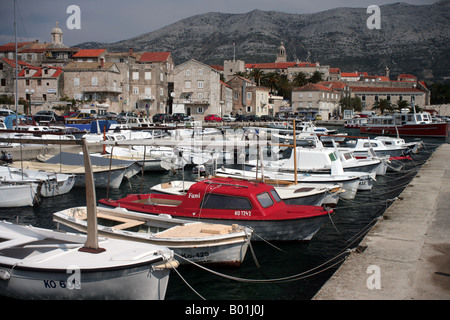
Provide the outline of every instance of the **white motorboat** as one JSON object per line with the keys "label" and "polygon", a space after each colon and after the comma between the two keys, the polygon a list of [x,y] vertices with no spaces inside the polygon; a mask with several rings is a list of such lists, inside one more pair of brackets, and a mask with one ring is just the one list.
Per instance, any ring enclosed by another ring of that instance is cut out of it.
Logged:
{"label": "white motorboat", "polygon": [[5,208],[18,207],[33,206],[35,202],[39,199],[39,190],[40,184],[35,181],[6,181],[0,180],[0,207]]}
{"label": "white motorboat", "polygon": [[173,252],[164,247],[147,244],[135,243],[131,245],[129,241],[100,238],[98,244],[104,251],[97,253],[92,253],[82,250],[86,241],[86,235],[65,233],[28,226],[21,226],[6,222],[0,222],[0,232],[1,236],[0,249],[0,294],[6,296],[18,299],[149,299],[164,299],[170,271],[169,267],[173,260]]}
{"label": "white motorboat", "polygon": [[0,178],[4,181],[33,181],[38,184],[42,184],[39,190],[41,197],[49,197],[56,196],[68,193],[72,189],[75,184],[76,178],[74,174],[67,174],[48,172],[41,170],[22,169],[8,166],[2,166],[0,169]]}
{"label": "white motorboat", "polygon": [[65,233],[28,226],[21,226],[5,222],[0,222],[0,295],[23,299],[163,299],[167,288],[170,269],[177,266],[177,262],[173,259],[173,251],[161,246],[113,239],[99,238],[97,232],[96,200],[94,180],[86,140],[82,138],[81,143],[83,148],[86,183],[87,235]]}
{"label": "white motorboat", "polygon": [[[20,163],[15,163],[13,166],[17,168],[23,167],[24,169],[39,170],[43,170],[49,172],[56,172],[68,175],[74,175],[76,178],[74,187],[85,187],[85,171],[84,167],[77,165],[70,165],[55,163],[46,163],[30,161],[23,161]],[[94,178],[96,183],[96,187],[103,188],[110,188],[115,189],[119,188],[123,180],[127,168],[123,166],[111,166],[111,168],[106,166],[97,166],[93,165],[92,169],[94,173]]]}
{"label": "white motorboat", "polygon": [[382,138],[375,139],[371,139],[359,139],[347,141],[346,146],[340,146],[338,150],[346,151],[350,151],[354,153],[355,157],[367,157],[369,149],[373,149],[377,155],[382,156],[398,157],[405,155],[408,148],[409,150],[410,145],[398,143],[394,143],[391,139],[395,138],[380,139]]}
{"label": "white motorboat", "polygon": [[[194,222],[166,215],[152,215],[129,211],[123,208],[108,208],[98,207],[97,211],[99,235],[111,238],[149,243],[167,247],[186,260],[180,259],[180,264],[187,264],[191,261],[196,263],[238,266],[243,262],[253,231],[249,228],[237,225],[214,224],[203,222]],[[86,232],[87,228],[86,217],[86,207],[76,207],[53,213],[53,220],[80,232]]]}
{"label": "white motorboat", "polygon": [[[296,182],[301,186],[310,185],[310,186],[333,187],[337,185],[343,188],[343,192],[339,196],[345,199],[354,199],[358,190],[360,183],[360,177],[346,174],[341,176],[334,176],[330,174],[306,174],[298,173],[296,178],[294,173],[290,172],[285,172],[269,171],[264,168],[264,173],[258,172],[258,177],[264,180]],[[238,179],[254,180],[256,175],[256,170],[241,170],[224,168],[216,169],[216,175],[220,177],[228,177]]]}

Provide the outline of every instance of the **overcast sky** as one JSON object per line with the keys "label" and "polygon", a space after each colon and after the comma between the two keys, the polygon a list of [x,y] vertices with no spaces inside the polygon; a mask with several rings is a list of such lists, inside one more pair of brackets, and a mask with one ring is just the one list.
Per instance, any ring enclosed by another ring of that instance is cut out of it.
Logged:
{"label": "overcast sky", "polygon": [[[70,46],[89,41],[114,42],[126,39],[156,30],[185,18],[195,15],[209,12],[244,13],[257,9],[268,11],[276,11],[301,14],[317,12],[340,7],[351,7],[366,8],[371,4],[380,5],[398,2],[394,0],[315,0],[311,1],[301,0],[162,0],[156,1],[152,0],[16,0],[16,16],[18,35],[18,41],[25,41],[38,40],[42,42],[51,42],[50,33],[57,20],[64,34],[64,44]],[[14,42],[14,0],[1,0],[2,6],[0,13],[0,44]],[[67,20],[73,15],[66,10],[71,4],[80,7],[80,29],[68,29]],[[410,4],[431,4],[438,0],[403,0]]]}

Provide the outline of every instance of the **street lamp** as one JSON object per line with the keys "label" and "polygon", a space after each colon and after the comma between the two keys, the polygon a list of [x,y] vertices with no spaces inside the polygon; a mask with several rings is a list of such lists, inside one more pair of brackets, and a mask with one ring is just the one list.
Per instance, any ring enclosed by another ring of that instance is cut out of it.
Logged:
{"label": "street lamp", "polygon": [[[33,95],[35,91],[32,88],[31,90],[27,89],[26,88],[25,92],[28,98],[29,102],[29,110],[26,110],[30,112],[31,115],[31,96]],[[29,114],[27,113],[29,112],[25,112],[25,115]]]}

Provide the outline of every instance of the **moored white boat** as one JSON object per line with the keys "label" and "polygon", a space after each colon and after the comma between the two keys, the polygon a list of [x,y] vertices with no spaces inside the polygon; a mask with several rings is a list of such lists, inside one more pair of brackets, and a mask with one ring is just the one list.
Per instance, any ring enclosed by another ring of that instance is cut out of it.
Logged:
{"label": "moored white boat", "polygon": [[58,173],[51,173],[41,170],[22,169],[8,166],[0,166],[0,178],[4,181],[34,181],[38,184],[42,184],[39,190],[41,197],[50,197],[65,194],[71,190],[75,184],[76,179],[75,175],[62,174]]}
{"label": "moored white boat", "polygon": [[[180,263],[188,264],[188,260],[196,263],[209,264],[218,264],[238,266],[242,263],[246,253],[252,233],[252,229],[236,225],[228,225],[189,221],[166,215],[152,215],[129,211],[123,208],[110,209],[97,206],[98,228],[99,235],[111,238],[149,243],[167,247],[186,260],[180,259]],[[86,232],[87,228],[86,216],[86,207],[77,207],[60,211],[53,214],[53,220],[80,232]]]}
{"label": "moored white boat", "polygon": [[4,181],[0,180],[0,207],[4,208],[19,207],[32,206],[37,200],[39,196],[39,184],[34,181]]}
{"label": "moored white boat", "polygon": [[0,232],[2,239],[0,243],[0,295],[22,299],[164,299],[168,282],[171,263],[175,268],[176,264],[173,259],[173,252],[164,247],[147,244],[136,243],[132,245],[127,241],[103,238],[99,238],[99,244],[104,251],[97,253],[92,253],[81,250],[86,240],[86,235],[57,232],[45,229],[18,225],[6,222],[0,222]]}

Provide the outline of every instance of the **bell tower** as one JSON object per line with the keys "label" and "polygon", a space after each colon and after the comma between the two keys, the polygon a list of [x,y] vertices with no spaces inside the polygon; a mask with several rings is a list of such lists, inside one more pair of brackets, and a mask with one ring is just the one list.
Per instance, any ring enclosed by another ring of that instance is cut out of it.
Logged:
{"label": "bell tower", "polygon": [[281,44],[279,48],[278,49],[276,63],[281,62],[287,62],[286,51],[284,44],[284,42],[281,42]]}
{"label": "bell tower", "polygon": [[52,29],[51,34],[52,40],[52,44],[55,45],[63,45],[63,33],[61,29],[59,28],[59,24],[60,23],[56,22],[56,27]]}

